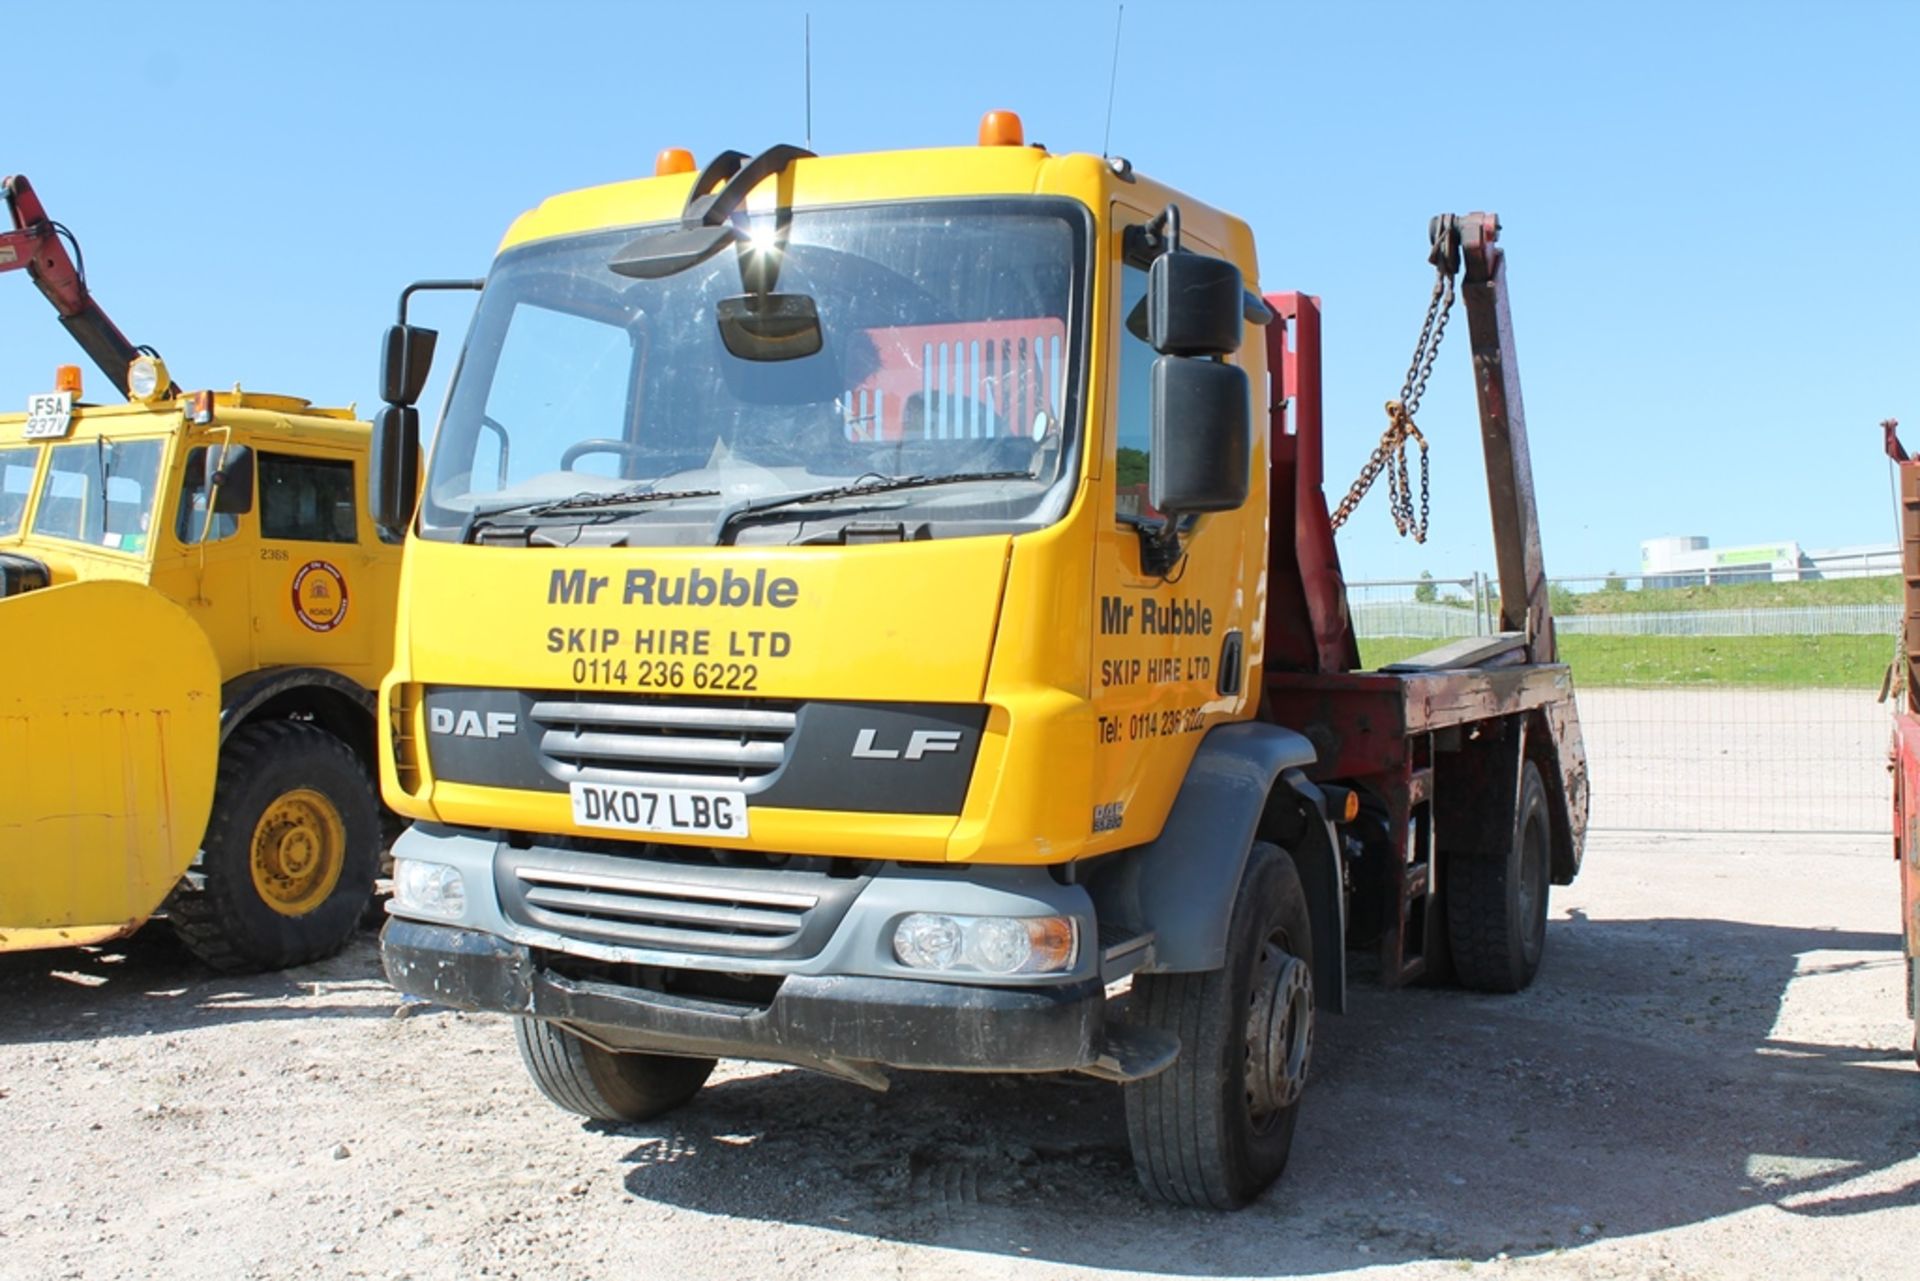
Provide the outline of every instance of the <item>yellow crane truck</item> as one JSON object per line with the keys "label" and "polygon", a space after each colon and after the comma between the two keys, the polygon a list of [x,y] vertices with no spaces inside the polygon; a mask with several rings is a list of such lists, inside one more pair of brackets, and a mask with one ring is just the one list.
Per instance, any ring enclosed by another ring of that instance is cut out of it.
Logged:
{"label": "yellow crane truck", "polygon": [[181,392],[155,352],[130,344],[90,293],[68,230],[50,219],[26,178],[3,183],[13,228],[0,232],[0,270],[25,269],[126,404],[86,403],[77,366],[62,366],[53,390],[29,396],[27,414],[0,416],[0,952],[92,943],[127,934],[159,911],[199,958],[221,969],[275,968],[314,960],[341,948],[368,911],[386,826],[375,785],[374,689],[389,665],[400,546],[384,541],[362,505],[370,428],[349,411],[256,392]]}
{"label": "yellow crane truck", "polygon": [[[1016,116],[990,113],[977,147],[821,158],[791,145],[709,161],[663,151],[653,177],[552,197],[514,223],[485,282],[415,503],[418,412],[403,395],[376,418],[373,510],[407,538],[393,673],[383,685],[382,790],[414,823],[398,842],[383,961],[400,990],[453,1006],[511,1013],[526,1069],[552,1102],[589,1118],[643,1119],[689,1100],[721,1055],[785,1062],[884,1088],[888,1069],[1082,1073],[1123,1083],[1130,1139],[1143,1185],[1175,1203],[1239,1207],[1283,1170],[1309,1069],[1318,1011],[1343,1008],[1350,954],[1389,986],[1445,978],[1499,992],[1526,987],[1541,962],[1548,890],[1578,870],[1587,788],[1568,670],[1555,660],[1494,218],[1435,220],[1436,309],[1459,285],[1471,327],[1502,577],[1502,632],[1368,673],[1359,666],[1321,478],[1317,299],[1255,292],[1255,243],[1245,223],[1113,160],[1025,146]],[[433,336],[401,323],[386,334],[386,362],[414,387]]]}

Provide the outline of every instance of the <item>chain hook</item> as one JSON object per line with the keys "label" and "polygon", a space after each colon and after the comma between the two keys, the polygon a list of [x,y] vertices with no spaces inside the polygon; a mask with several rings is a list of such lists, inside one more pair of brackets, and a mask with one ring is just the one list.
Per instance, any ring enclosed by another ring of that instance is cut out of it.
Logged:
{"label": "chain hook", "polygon": [[[1389,423],[1380,441],[1331,517],[1332,528],[1340,529],[1384,470],[1388,475],[1389,509],[1397,531],[1423,545],[1428,532],[1430,500],[1427,442],[1414,421],[1437,358],[1455,296],[1454,284],[1461,262],[1461,237],[1458,217],[1445,214],[1430,220],[1430,261],[1437,271],[1429,302],[1399,398],[1385,403]],[[1419,502],[1416,514],[1407,457],[1409,439],[1419,447]]]}

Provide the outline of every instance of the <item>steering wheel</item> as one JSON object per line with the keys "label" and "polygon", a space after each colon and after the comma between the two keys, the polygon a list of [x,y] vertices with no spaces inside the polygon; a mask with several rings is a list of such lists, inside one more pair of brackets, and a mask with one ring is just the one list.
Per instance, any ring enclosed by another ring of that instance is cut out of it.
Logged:
{"label": "steering wheel", "polygon": [[633,442],[604,438],[594,438],[577,442],[567,448],[560,457],[560,465],[563,470],[571,470],[574,464],[580,457],[595,453],[614,453],[628,459],[637,459],[650,451],[647,447]]}

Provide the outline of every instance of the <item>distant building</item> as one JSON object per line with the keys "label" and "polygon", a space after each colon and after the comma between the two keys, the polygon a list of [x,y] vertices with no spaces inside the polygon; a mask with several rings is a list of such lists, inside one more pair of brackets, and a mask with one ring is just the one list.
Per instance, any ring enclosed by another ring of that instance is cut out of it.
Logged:
{"label": "distant building", "polygon": [[1646,539],[1641,544],[1641,584],[1647,588],[1670,588],[1745,581],[1789,582],[1827,578],[1899,573],[1901,568],[1899,547],[1892,543],[1809,550],[1792,541],[1712,549],[1706,536],[1688,535]]}

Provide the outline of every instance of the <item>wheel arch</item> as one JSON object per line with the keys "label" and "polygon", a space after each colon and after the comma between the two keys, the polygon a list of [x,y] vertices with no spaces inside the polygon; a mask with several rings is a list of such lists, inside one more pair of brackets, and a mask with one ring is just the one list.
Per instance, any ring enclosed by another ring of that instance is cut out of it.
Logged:
{"label": "wheel arch", "polygon": [[242,726],[267,719],[307,719],[348,745],[364,766],[377,777],[376,696],[354,681],[328,669],[305,667],[267,668],[235,678],[222,686],[220,737],[222,749],[231,735]]}
{"label": "wheel arch", "polygon": [[1276,840],[1292,857],[1307,895],[1314,940],[1315,997],[1325,1009],[1344,1010],[1344,905],[1336,836],[1327,818],[1324,795],[1302,772],[1317,759],[1313,745],[1300,733],[1264,722],[1244,722],[1212,728],[1198,747],[1160,836],[1118,856],[1087,878],[1100,918],[1154,931],[1153,958],[1145,972],[1184,973],[1215,970],[1225,963],[1226,937],[1247,859],[1255,839]]}
{"label": "wheel arch", "polygon": [[[1445,754],[1440,768],[1446,775],[1435,788],[1435,827],[1444,857],[1452,848],[1481,848],[1506,839],[1518,805],[1521,766],[1533,762],[1546,790],[1551,838],[1550,881],[1557,885],[1571,884],[1579,869],[1585,822],[1584,761],[1579,761],[1570,771],[1562,760],[1564,738],[1543,708],[1488,720],[1468,729],[1457,746]],[[1570,781],[1581,790],[1570,796]]]}
{"label": "wheel arch", "polygon": [[1577,721],[1568,705],[1535,710],[1527,715],[1525,757],[1534,762],[1546,789],[1551,833],[1550,880],[1555,885],[1571,885],[1581,868],[1588,814],[1587,778],[1584,748]]}

